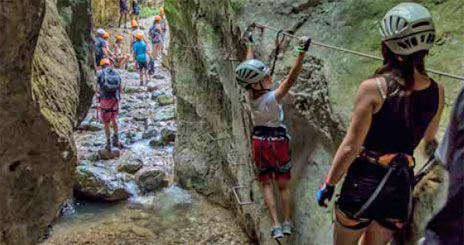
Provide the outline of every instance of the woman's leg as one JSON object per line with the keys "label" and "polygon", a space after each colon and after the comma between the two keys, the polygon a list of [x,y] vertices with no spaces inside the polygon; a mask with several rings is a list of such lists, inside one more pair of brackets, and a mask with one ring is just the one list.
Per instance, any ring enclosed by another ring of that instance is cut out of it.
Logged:
{"label": "woman's leg", "polygon": [[277,181],[280,193],[281,198],[281,202],[283,211],[284,221],[290,221],[291,219],[291,195],[290,180],[280,180],[278,181]]}
{"label": "woman's leg", "polygon": [[270,212],[272,221],[272,226],[276,226],[279,224],[278,217],[276,209],[276,205],[273,191],[273,187],[272,182],[269,180],[261,183],[263,192],[264,201]]}
{"label": "woman's leg", "polygon": [[378,223],[374,221],[367,227],[367,229],[364,235],[361,239],[361,245],[384,245],[388,243],[391,239],[394,232],[391,230],[382,226]]}
{"label": "woman's leg", "polygon": [[340,224],[340,222],[347,225],[352,226],[359,224],[359,222],[358,221],[354,221],[345,217],[337,208],[336,210],[336,217],[337,221],[335,223],[333,237],[334,241],[333,245],[358,245],[358,242],[361,236],[363,235],[367,228],[354,229],[345,227]]}
{"label": "woman's leg", "polygon": [[157,52],[156,48],[156,44],[152,44],[152,56],[156,59]]}

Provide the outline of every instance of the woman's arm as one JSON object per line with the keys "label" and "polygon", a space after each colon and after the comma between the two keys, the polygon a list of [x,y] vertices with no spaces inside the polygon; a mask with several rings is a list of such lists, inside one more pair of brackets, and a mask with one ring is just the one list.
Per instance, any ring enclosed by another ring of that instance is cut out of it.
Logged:
{"label": "woman's arm", "polygon": [[326,179],[326,183],[331,186],[336,185],[346,172],[359,153],[370,128],[372,120],[372,116],[378,109],[383,102],[379,94],[379,91],[375,79],[371,79],[365,81],[361,84],[356,97],[351,122],[347,133],[342,143],[339,147],[337,151]]}
{"label": "woman's arm", "polygon": [[435,138],[436,134],[438,131],[441,118],[443,112],[445,99],[445,95],[444,88],[442,84],[438,84],[439,92],[439,104],[438,109],[434,117],[430,123],[429,124],[426,131],[425,132],[423,139],[425,142],[425,148],[427,152],[427,154],[433,155],[433,153],[432,152],[428,152],[428,151],[431,147],[433,152],[438,145]]}

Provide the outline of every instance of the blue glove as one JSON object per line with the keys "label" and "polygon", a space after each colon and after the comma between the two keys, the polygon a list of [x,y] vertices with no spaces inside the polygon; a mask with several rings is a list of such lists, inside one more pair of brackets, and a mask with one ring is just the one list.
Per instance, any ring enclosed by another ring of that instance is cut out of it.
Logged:
{"label": "blue glove", "polygon": [[331,186],[326,183],[324,183],[317,193],[316,197],[319,205],[323,207],[327,207],[326,200],[331,200],[334,193],[335,186]]}

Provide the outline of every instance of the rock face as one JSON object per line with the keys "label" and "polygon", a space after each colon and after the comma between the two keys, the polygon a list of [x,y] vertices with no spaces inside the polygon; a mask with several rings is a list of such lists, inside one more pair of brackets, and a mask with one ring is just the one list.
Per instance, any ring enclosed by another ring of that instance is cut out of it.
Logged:
{"label": "rock face", "polygon": [[[263,203],[258,183],[254,180],[250,141],[251,124],[249,110],[246,104],[248,98],[238,87],[234,78],[235,62],[228,59],[241,61],[244,57],[244,47],[239,40],[247,25],[253,22],[266,24],[300,35],[309,35],[319,41],[372,53],[378,52],[380,40],[377,31],[377,22],[397,1],[387,1],[379,2],[367,0],[357,1],[324,1],[290,0],[266,2],[258,0],[245,1],[237,0],[196,0],[188,1],[166,0],[165,7],[172,35],[169,62],[171,67],[177,106],[176,113],[178,126],[174,157],[176,165],[176,175],[183,186],[195,189],[217,203],[235,210],[246,231],[253,239],[262,244],[276,244],[268,238],[270,222]],[[292,184],[294,200],[293,220],[298,230],[292,239],[291,244],[331,244],[331,213],[317,208],[315,193],[345,132],[345,123],[349,117],[354,95],[360,82],[371,75],[379,63],[340,53],[313,45],[305,61],[303,70],[296,85],[283,102],[286,124],[292,139]],[[262,33],[255,31],[255,53],[259,59],[271,64],[273,57],[276,33],[268,31]],[[295,40],[285,39],[276,67],[275,81],[281,80],[288,71],[294,60],[293,47],[297,44]],[[452,20],[452,27],[442,24],[454,34],[452,42],[448,42],[449,48],[463,50],[462,37],[459,30],[463,23]],[[444,13],[453,6],[458,6],[458,1],[447,1],[446,3],[428,4],[433,14]],[[253,201],[256,205],[244,206],[237,205],[232,189],[236,185],[242,187],[236,190],[241,201]],[[430,58],[436,66],[449,57],[441,56],[442,61],[435,55]],[[429,200],[433,193],[428,193],[429,199],[422,204],[437,207],[437,202]],[[425,208],[428,217],[436,208]],[[457,19],[463,8],[453,13]],[[448,54],[456,59],[463,60],[455,54]]]}
{"label": "rock face", "polygon": [[[45,234],[48,226],[56,217],[62,203],[72,195],[73,177],[73,168],[76,163],[75,147],[72,136],[72,131],[77,122],[79,115],[80,94],[91,94],[91,91],[83,91],[82,81],[94,82],[80,73],[80,63],[76,50],[81,54],[92,52],[89,47],[78,47],[74,45],[67,30],[68,25],[59,14],[56,0],[35,0],[26,2],[10,1],[2,3],[0,49],[0,135],[0,168],[0,196],[0,244],[32,244]],[[67,9],[68,13],[77,13],[85,9],[90,12],[90,5],[88,1],[78,1],[81,5],[69,5]],[[83,19],[79,22],[70,22],[73,27],[90,34],[90,19]]]}
{"label": "rock face", "polygon": [[119,12],[120,10],[119,5],[119,1],[109,0],[91,0],[93,21],[97,27],[100,27],[105,26],[111,23],[112,24],[116,23],[117,26],[117,22],[119,19]]}

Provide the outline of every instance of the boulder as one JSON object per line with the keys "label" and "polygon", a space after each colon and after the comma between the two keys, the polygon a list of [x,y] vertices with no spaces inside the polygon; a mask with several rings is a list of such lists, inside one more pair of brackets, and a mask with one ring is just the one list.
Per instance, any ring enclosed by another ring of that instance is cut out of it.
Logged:
{"label": "boulder", "polygon": [[165,145],[169,144],[170,142],[174,142],[176,137],[176,131],[172,129],[168,128],[163,128],[161,131],[162,144],[163,143]]}
{"label": "boulder", "polygon": [[161,105],[169,105],[174,103],[174,97],[172,95],[164,94],[157,97],[158,104],[159,103]]}
{"label": "boulder", "polygon": [[153,100],[157,100],[158,96],[162,95],[163,93],[162,91],[156,90],[157,91],[153,91],[151,94],[151,99]]}
{"label": "boulder", "polygon": [[82,123],[78,128],[79,130],[83,130],[87,131],[96,132],[103,130],[103,125],[101,123],[95,122],[89,122],[87,123]]}
{"label": "boulder", "polygon": [[170,120],[176,118],[176,110],[175,106],[167,106],[158,110],[155,115],[154,120],[157,121],[163,121]]}
{"label": "boulder", "polygon": [[153,128],[147,130],[143,133],[142,138],[145,139],[150,139],[156,137],[157,137],[161,134],[160,133],[157,129]]}
{"label": "boulder", "polygon": [[78,197],[90,198],[93,199],[107,201],[115,201],[122,200],[126,199],[130,197],[130,193],[125,188],[125,184],[123,180],[112,174],[110,170],[100,167],[84,164],[86,165],[81,165],[76,168],[75,175],[76,181],[74,189]]}
{"label": "boulder", "polygon": [[105,149],[102,149],[98,151],[98,154],[102,160],[109,160],[117,158],[120,156],[120,152],[121,151],[112,149],[113,150],[109,151]]}
{"label": "boulder", "polygon": [[158,86],[153,82],[149,82],[146,86],[147,86],[147,91],[150,92],[158,90]]}
{"label": "boulder", "polygon": [[118,171],[121,172],[125,172],[131,174],[133,174],[143,167],[143,161],[139,158],[134,158],[133,159],[132,154],[126,154],[120,161],[118,165]]}
{"label": "boulder", "polygon": [[137,173],[135,179],[136,177],[136,182],[139,188],[145,193],[155,191],[167,186],[168,185],[168,181],[166,179],[166,174],[162,171],[156,168],[144,168]]}
{"label": "boulder", "polygon": [[[75,43],[85,44],[79,41],[74,42],[67,31],[67,24],[56,7],[66,1],[38,0],[29,1],[1,1],[0,28],[0,131],[0,169],[0,245],[34,244],[47,233],[47,228],[56,218],[62,204],[72,196],[74,167],[77,162],[77,154],[73,137],[73,132],[81,116],[80,112],[88,110],[87,102],[81,99],[81,93],[89,95],[93,94],[92,89],[81,83],[85,80],[90,84],[95,81],[80,72],[80,61],[89,58],[84,52],[91,53],[91,45],[74,47]],[[73,23],[73,29],[84,35],[90,36],[91,20],[86,18],[85,11],[90,12],[90,1],[81,0],[78,9],[73,5],[66,6],[67,12],[80,16],[81,20]]]}

